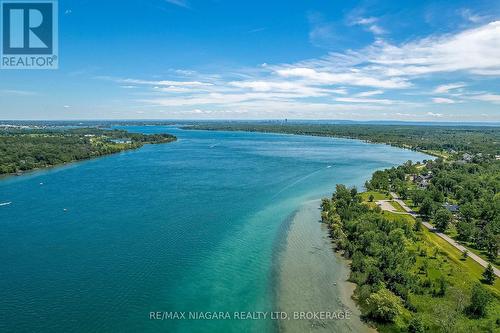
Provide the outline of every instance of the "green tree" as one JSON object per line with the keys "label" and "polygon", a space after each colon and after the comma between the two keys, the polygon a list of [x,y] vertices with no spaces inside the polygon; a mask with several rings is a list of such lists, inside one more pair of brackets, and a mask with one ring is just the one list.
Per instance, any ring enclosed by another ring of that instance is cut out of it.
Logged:
{"label": "green tree", "polygon": [[458,236],[459,240],[466,241],[470,241],[478,231],[473,221],[467,222],[469,221],[464,220],[460,220],[456,225],[457,233],[458,231]]}
{"label": "green tree", "polygon": [[380,170],[373,173],[372,178],[370,182],[372,187],[377,189],[384,190],[389,190],[389,176],[387,172],[385,171],[380,171]]}
{"label": "green tree", "polygon": [[434,204],[433,200],[429,197],[425,197],[422,202],[420,210],[420,214],[421,214],[428,217],[432,215],[434,208]]}
{"label": "green tree", "polygon": [[468,257],[468,250],[464,250],[462,254],[463,261],[464,259],[465,261]]}
{"label": "green tree", "polygon": [[467,311],[471,317],[482,317],[486,316],[487,307],[490,301],[491,301],[491,297],[487,290],[479,283],[477,283],[473,286],[472,291],[471,298],[469,306],[467,307]]}
{"label": "green tree", "polygon": [[425,192],[422,190],[414,190],[410,195],[410,197],[413,202],[415,206],[419,206],[422,203],[426,196],[425,197]]}
{"label": "green tree", "polygon": [[419,218],[417,218],[415,223],[414,225],[414,229],[416,232],[420,232],[422,229],[422,220]]}
{"label": "green tree", "polygon": [[487,226],[484,231],[482,241],[487,251],[488,255],[488,256],[491,260],[495,260],[498,254],[499,246],[499,234],[495,235],[495,233]]}
{"label": "green tree", "polygon": [[434,220],[436,227],[439,231],[444,232],[447,228],[449,224],[451,221],[452,217],[451,213],[447,210],[443,208],[441,208],[436,212],[434,216]]}
{"label": "green tree", "polygon": [[403,184],[399,189],[398,192],[401,198],[401,199],[406,200],[408,198],[409,194],[408,188]]}
{"label": "green tree", "polygon": [[383,288],[378,291],[371,294],[367,300],[367,303],[369,307],[369,315],[372,319],[383,322],[392,322],[396,316],[400,314],[402,310],[401,299],[388,290]]}
{"label": "green tree", "polygon": [[439,288],[437,292],[437,295],[442,297],[445,296],[447,288],[448,282],[447,284],[446,278],[442,275],[441,275],[438,281],[438,284]]}
{"label": "green tree", "polygon": [[370,194],[369,198],[369,202],[373,202],[374,198],[374,195],[372,194]]}
{"label": "green tree", "polygon": [[424,333],[425,331],[424,324],[421,318],[416,316],[410,320],[408,327],[408,332],[413,333]]}
{"label": "green tree", "polygon": [[465,221],[470,222],[475,218],[477,218],[478,214],[476,207],[469,202],[467,202],[460,206],[459,211],[460,214]]}
{"label": "green tree", "polygon": [[482,275],[485,283],[492,285],[494,283],[496,276],[492,265],[490,264],[492,263],[488,263],[488,265]]}

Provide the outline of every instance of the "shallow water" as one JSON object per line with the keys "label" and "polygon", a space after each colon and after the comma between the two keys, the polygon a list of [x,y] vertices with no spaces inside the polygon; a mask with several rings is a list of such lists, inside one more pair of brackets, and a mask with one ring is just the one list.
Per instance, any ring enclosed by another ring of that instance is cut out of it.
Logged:
{"label": "shallow water", "polygon": [[[278,279],[276,295],[277,305],[280,311],[286,312],[292,320],[279,321],[280,332],[290,332],[375,332],[361,321],[360,312],[351,298],[355,285],[347,281],[349,275],[349,271],[346,261],[332,251],[332,243],[326,226],[320,222],[320,200],[313,200],[304,203],[292,216],[281,251],[277,252],[278,262],[276,269]],[[293,320],[294,314],[300,313],[309,314],[316,313],[318,317],[304,320]],[[330,313],[332,317],[319,317],[321,313]]]}
{"label": "shallow water", "polygon": [[[284,227],[292,214],[306,202],[330,194],[338,182],[361,185],[374,170],[398,164],[410,159],[424,159],[424,155],[383,145],[373,145],[352,140],[252,133],[185,131],[170,127],[127,127],[134,131],[149,133],[169,132],[179,136],[178,142],[162,145],[149,145],[137,150],[16,177],[0,180],[0,202],[13,202],[0,208],[0,331],[33,332],[188,332],[259,332],[272,331],[280,326],[273,320],[150,320],[150,311],[269,311],[278,309],[281,282],[275,275],[290,226]],[[345,270],[339,260],[332,272]],[[310,288],[307,284],[298,288]]]}

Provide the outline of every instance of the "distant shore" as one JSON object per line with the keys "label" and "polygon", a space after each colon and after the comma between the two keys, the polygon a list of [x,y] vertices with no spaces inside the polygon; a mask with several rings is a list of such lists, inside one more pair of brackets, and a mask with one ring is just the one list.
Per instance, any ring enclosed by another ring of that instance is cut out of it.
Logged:
{"label": "distant shore", "polygon": [[60,166],[113,154],[129,150],[137,149],[146,144],[158,144],[172,142],[178,140],[175,136],[168,134],[155,134],[149,135],[129,132],[121,130],[107,130],[95,128],[24,129],[16,128],[0,128],[0,150],[4,153],[0,157],[0,179],[13,176],[21,176],[34,171]]}

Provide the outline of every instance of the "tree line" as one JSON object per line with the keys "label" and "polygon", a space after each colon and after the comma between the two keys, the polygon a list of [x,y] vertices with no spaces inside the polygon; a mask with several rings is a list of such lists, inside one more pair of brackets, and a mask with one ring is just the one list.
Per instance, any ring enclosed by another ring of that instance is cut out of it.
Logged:
{"label": "tree line", "polygon": [[138,148],[145,144],[164,143],[174,141],[175,137],[168,134],[159,134],[147,135],[118,130],[108,130],[93,128],[49,129],[34,129],[0,128],[0,174],[18,173],[34,169],[48,167],[60,164],[97,157],[118,152],[125,150]]}
{"label": "tree line", "polygon": [[[425,241],[422,231],[421,223],[412,219],[396,218],[389,218],[381,212],[380,207],[371,207],[365,202],[355,188],[350,189],[343,185],[337,185],[336,191],[331,198],[322,199],[322,221],[328,225],[335,249],[351,260],[351,269],[350,280],[357,284],[355,295],[364,317],[389,331],[414,332],[440,331],[449,332],[466,331],[468,327],[474,327],[475,331],[487,331],[491,328],[495,329],[499,327],[500,322],[495,321],[495,312],[499,307],[498,299],[479,282],[474,283],[463,277],[454,265],[450,264],[448,256]],[[471,284],[462,284],[464,280]]]}

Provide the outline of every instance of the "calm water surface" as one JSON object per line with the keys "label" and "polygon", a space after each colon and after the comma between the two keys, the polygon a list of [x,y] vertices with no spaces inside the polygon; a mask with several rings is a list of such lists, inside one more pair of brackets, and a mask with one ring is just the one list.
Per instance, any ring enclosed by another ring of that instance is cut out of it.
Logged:
{"label": "calm water surface", "polygon": [[148,133],[170,132],[180,139],[170,144],[145,146],[141,149],[0,181],[0,202],[13,202],[0,207],[0,331],[31,332],[270,332],[280,326],[268,320],[158,321],[148,319],[151,311],[268,311],[280,309],[277,301],[291,297],[279,297],[280,285],[284,269],[276,269],[278,252],[287,247],[278,244],[286,240],[287,222],[304,203],[330,194],[338,182],[361,186],[374,170],[399,164],[409,159],[422,160],[426,155],[382,145],[374,145],[352,140],[298,136],[232,132],[183,131],[172,127],[126,127],[134,131]]}

